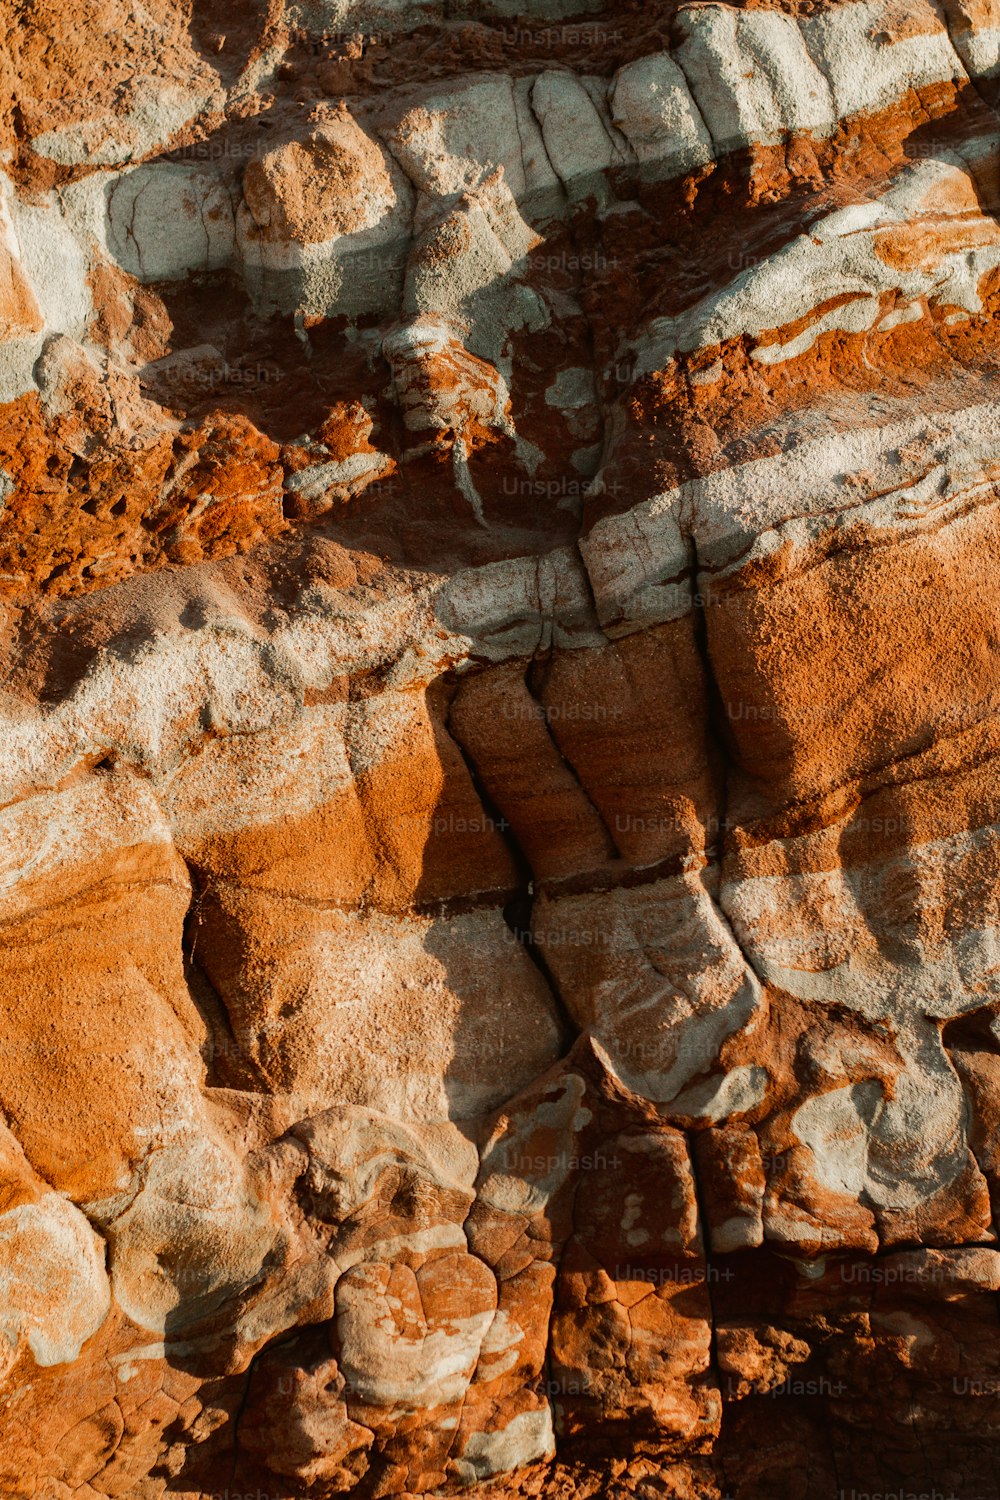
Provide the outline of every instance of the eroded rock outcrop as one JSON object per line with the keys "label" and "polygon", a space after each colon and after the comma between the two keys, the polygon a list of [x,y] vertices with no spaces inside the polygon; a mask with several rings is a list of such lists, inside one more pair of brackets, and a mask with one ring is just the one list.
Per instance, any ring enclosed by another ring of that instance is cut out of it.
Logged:
{"label": "eroded rock outcrop", "polygon": [[998,834],[1000,9],[993,3],[874,0],[597,7],[336,3],[94,3],[78,13],[43,2],[6,13],[0,108],[0,987],[0,1492],[22,1500],[388,1497],[454,1493],[707,1500],[925,1492],[996,1498],[1000,1161],[1000,838]]}

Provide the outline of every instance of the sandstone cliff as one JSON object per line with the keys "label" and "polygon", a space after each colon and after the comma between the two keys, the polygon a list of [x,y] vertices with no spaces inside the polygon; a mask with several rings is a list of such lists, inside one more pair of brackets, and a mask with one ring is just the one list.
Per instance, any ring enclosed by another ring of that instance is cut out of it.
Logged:
{"label": "sandstone cliff", "polygon": [[452,1494],[820,1500],[917,1492],[997,1500],[1000,1421],[1000,387],[1000,0],[624,0],[605,9],[500,0],[3,0],[0,63],[0,1153],[0,1494],[23,1500],[394,1497]]}

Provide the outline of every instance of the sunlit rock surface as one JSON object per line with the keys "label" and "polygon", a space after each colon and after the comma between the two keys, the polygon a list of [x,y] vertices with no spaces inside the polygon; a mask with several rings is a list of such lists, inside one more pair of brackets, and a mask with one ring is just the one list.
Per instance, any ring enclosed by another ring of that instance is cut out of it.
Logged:
{"label": "sunlit rock surface", "polygon": [[1000,1429],[1000,719],[1000,5],[994,0],[796,0],[608,7],[345,0],[90,0],[3,6],[0,68],[0,1493],[22,1500],[515,1496],[767,1500],[921,1494],[1000,1500],[994,1455]]}

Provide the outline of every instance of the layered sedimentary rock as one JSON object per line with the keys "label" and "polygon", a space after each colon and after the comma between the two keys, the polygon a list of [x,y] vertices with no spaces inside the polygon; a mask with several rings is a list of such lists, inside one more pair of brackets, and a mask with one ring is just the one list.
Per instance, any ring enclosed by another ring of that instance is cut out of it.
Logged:
{"label": "layered sedimentary rock", "polygon": [[28,1500],[434,1495],[756,1497],[921,1492],[994,1497],[1000,1385],[998,816],[1000,11],[993,0],[692,3],[566,11],[552,4],[197,3],[95,1],[81,11],[44,2],[6,14],[0,107],[0,985],[0,1492]]}

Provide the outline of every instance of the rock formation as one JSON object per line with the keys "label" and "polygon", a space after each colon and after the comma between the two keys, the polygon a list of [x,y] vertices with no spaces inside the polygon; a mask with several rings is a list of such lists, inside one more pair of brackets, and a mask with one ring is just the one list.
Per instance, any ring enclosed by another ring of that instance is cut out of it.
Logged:
{"label": "rock formation", "polygon": [[606,8],[510,0],[3,0],[0,60],[0,1152],[0,1494],[18,1500],[323,1500],[442,1495],[787,1500],[918,1494],[996,1500],[1000,1397],[1000,0],[617,0]]}

